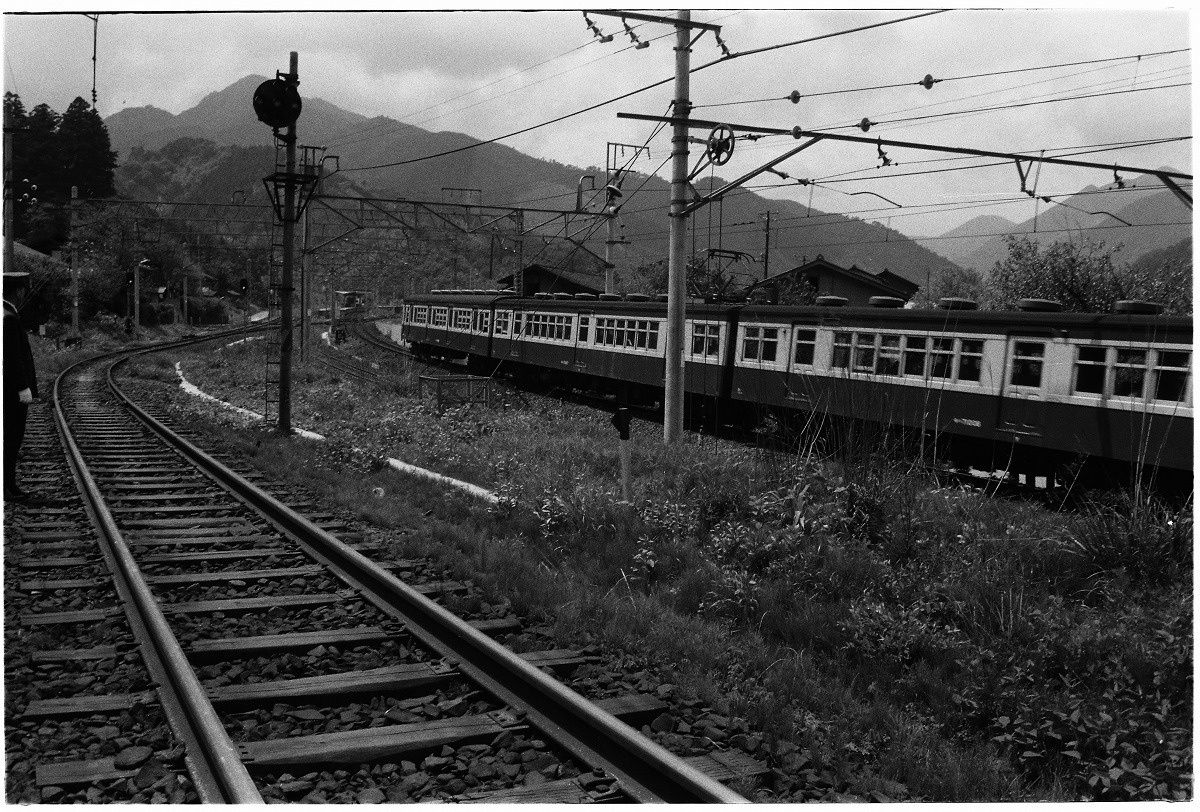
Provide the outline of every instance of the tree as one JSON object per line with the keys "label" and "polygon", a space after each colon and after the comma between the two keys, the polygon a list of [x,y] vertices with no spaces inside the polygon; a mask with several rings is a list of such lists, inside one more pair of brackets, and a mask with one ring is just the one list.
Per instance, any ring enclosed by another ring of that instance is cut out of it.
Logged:
{"label": "tree", "polygon": [[76,97],[60,120],[56,136],[61,171],[60,186],[56,191],[69,199],[71,185],[77,187],[80,199],[88,200],[114,196],[113,174],[117,165],[116,152],[112,150],[108,132],[98,113],[80,97]]}
{"label": "tree", "polygon": [[913,301],[919,301],[926,305],[936,304],[941,298],[963,298],[977,301],[982,298],[984,286],[983,278],[974,270],[955,267],[946,267],[933,270],[930,275],[928,290],[922,290],[913,297]]}
{"label": "tree", "polygon": [[1060,302],[1065,310],[1079,312],[1110,312],[1117,301],[1125,299],[1145,299],[1161,303],[1171,312],[1190,312],[1190,285],[1177,286],[1183,290],[1171,291],[1158,274],[1130,269],[1129,265],[1115,262],[1113,256],[1117,249],[1106,249],[1103,243],[1098,245],[1070,242],[1056,242],[1043,249],[1029,237],[1010,235],[1007,239],[1009,255],[1004,261],[996,263],[986,282],[985,299],[987,306],[994,309],[1015,309],[1021,298],[1042,298]]}
{"label": "tree", "polygon": [[5,126],[12,130],[12,155],[15,237],[24,244],[46,253],[62,247],[67,238],[67,208],[72,187],[78,187],[81,199],[99,199],[114,196],[113,176],[117,154],[112,150],[106,127],[94,109],[81,98],[76,98],[65,115],[60,115],[46,104],[39,104],[27,113],[18,95],[5,93]]}

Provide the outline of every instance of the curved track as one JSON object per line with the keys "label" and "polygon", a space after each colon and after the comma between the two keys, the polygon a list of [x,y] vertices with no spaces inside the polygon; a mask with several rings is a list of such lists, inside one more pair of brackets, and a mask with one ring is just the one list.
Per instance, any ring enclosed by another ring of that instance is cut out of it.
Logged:
{"label": "curved track", "polygon": [[[545,672],[583,662],[577,651],[514,654],[488,636],[499,623],[467,623],[440,606],[435,599],[464,585],[431,580],[419,562],[375,560],[373,546],[315,505],[276,496],[248,470],[213,456],[123,393],[114,381],[111,362],[93,362],[70,368],[56,383],[56,420],[79,491],[117,593],[101,611],[124,610],[132,646],[140,650],[147,676],[137,702],[155,704],[176,742],[175,786],[191,788],[202,802],[256,802],[307,798],[317,775],[343,776],[344,788],[361,800],[407,800],[397,762],[450,751],[476,779],[460,793],[460,800],[707,802],[745,801],[709,774],[732,778],[762,767],[748,760],[681,759],[648,740],[619,718],[637,718],[657,709],[635,696],[602,707],[587,701]],[[132,780],[139,770],[129,746],[95,759],[91,749],[38,768],[37,785],[54,797],[77,786]],[[64,596],[107,584],[92,567],[86,577],[46,579],[36,591]],[[515,781],[529,761],[560,779],[529,787]],[[75,713],[128,699],[107,697],[64,708]]]}

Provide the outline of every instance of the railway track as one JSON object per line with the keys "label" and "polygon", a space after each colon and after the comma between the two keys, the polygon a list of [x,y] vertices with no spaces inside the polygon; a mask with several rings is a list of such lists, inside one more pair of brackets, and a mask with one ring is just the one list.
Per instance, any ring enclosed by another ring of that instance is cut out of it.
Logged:
{"label": "railway track", "polygon": [[437,602],[471,586],[443,580],[426,562],[392,559],[341,517],[263,480],[245,465],[207,453],[201,443],[119,390],[109,360],[74,366],[55,383],[54,408],[34,410],[25,469],[57,498],[57,507],[6,511],[7,548],[17,565],[6,567],[6,629],[18,631],[23,645],[6,647],[6,682],[27,677],[20,692],[8,691],[9,800],[75,802],[162,801],[236,802],[345,800],[744,802],[721,782],[767,772],[765,765],[733,749],[680,758],[640,734],[634,727],[660,716],[666,705],[653,695],[630,693],[591,703],[554,678],[588,662],[580,651],[551,650],[514,654],[491,637],[513,627],[514,618],[460,619]]}

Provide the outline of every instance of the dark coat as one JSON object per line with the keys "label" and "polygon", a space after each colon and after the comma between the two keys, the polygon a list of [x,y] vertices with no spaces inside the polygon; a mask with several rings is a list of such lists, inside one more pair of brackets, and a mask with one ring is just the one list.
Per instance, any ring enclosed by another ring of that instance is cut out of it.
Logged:
{"label": "dark coat", "polygon": [[21,390],[28,388],[36,399],[38,393],[34,361],[27,334],[21,322],[20,315],[12,304],[5,299],[3,319],[3,375],[4,403],[16,403]]}

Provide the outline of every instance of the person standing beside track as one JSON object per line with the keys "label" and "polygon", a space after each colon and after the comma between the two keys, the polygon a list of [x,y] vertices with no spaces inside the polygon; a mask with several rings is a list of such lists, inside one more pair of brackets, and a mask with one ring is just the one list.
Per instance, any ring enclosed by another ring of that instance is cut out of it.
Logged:
{"label": "person standing beside track", "polygon": [[4,462],[3,481],[5,502],[27,502],[33,498],[18,486],[16,475],[19,452],[23,441],[29,406],[37,396],[36,370],[29,340],[21,320],[20,311],[28,292],[28,272],[3,272],[3,448]]}

